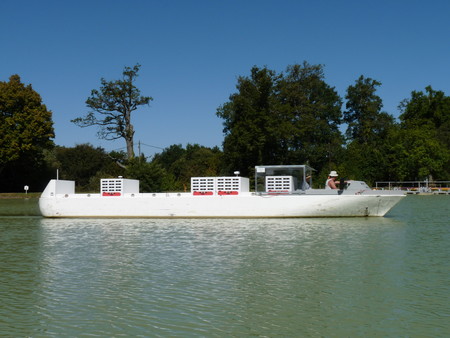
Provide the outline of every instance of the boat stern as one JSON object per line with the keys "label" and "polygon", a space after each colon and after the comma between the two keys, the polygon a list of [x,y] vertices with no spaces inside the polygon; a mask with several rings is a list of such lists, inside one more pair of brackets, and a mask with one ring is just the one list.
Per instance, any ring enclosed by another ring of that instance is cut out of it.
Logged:
{"label": "boat stern", "polygon": [[55,209],[57,196],[67,196],[75,194],[75,182],[73,181],[51,179],[41,195],[39,199],[39,207],[41,214],[45,217],[55,217],[59,215]]}

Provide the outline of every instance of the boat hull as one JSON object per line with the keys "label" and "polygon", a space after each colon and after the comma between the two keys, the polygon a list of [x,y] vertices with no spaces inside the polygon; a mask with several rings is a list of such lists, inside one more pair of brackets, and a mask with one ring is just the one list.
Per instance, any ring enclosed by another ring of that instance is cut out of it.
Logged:
{"label": "boat hull", "polygon": [[304,217],[346,217],[383,216],[397,203],[405,196],[401,195],[381,195],[377,194],[363,195],[259,195],[252,194],[233,196],[193,196],[187,193],[172,194],[140,194],[131,196],[107,197],[96,195],[68,195],[40,197],[39,204],[42,215],[46,217],[116,217],[129,218],[133,217],[146,218],[265,218],[272,217],[281,218]]}

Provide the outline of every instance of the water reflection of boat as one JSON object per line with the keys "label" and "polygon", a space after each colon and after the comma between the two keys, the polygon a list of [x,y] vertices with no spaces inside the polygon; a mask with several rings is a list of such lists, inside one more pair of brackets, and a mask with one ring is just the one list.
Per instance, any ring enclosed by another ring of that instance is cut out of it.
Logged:
{"label": "water reflection of boat", "polygon": [[241,176],[219,177],[191,177],[191,192],[157,193],[139,193],[139,180],[119,178],[101,180],[101,191],[97,194],[75,194],[75,181],[51,180],[40,197],[39,204],[42,215],[46,217],[100,217],[209,218],[327,217],[383,216],[406,195],[399,191],[373,191],[363,181],[347,181],[342,190],[310,189],[307,180],[313,169],[306,165],[292,165],[288,166],[255,166],[254,191],[250,191],[250,179]]}

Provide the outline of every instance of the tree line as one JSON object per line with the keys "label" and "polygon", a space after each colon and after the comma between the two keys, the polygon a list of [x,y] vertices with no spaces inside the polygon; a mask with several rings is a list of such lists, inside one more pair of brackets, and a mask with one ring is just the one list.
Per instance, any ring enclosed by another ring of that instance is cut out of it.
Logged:
{"label": "tree line", "polygon": [[325,81],[324,66],[305,63],[288,66],[284,72],[278,72],[265,67],[253,66],[248,75],[238,77],[235,92],[230,95],[229,100],[217,108],[216,114],[223,122],[223,149],[205,147],[197,144],[171,145],[149,159],[143,155],[135,158],[133,148],[134,129],[131,120],[131,114],[138,106],[148,104],[153,98],[141,95],[134,82],[141,66],[125,67],[122,80],[108,82],[102,78],[100,90],[93,90],[85,103],[91,111],[85,116],[71,121],[82,127],[99,126],[98,136],[106,139],[125,138],[128,152],[109,152],[89,144],[80,144],[73,147],[61,147],[53,143],[54,133],[51,114],[31,85],[22,84],[18,75],[12,75],[8,82],[0,82],[0,191],[20,191],[26,183],[35,191],[40,191],[59,168],[59,178],[76,180],[79,191],[98,191],[99,178],[121,176],[140,179],[142,191],[181,191],[189,189],[190,176],[230,175],[238,169],[243,176],[252,176],[254,165],[308,164],[317,170],[314,182],[317,187],[322,185],[329,170],[337,170],[342,178],[366,180],[370,185],[377,181],[396,180],[450,180],[450,97],[428,85],[423,91],[412,91],[410,96],[399,103],[400,114],[398,120],[383,110],[383,102],[377,91],[382,84],[376,80],[362,75],[349,85],[343,98]]}

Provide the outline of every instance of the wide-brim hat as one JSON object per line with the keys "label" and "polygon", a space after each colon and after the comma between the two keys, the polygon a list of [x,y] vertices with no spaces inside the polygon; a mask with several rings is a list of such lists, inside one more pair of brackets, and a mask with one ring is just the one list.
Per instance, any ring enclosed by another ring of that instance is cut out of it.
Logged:
{"label": "wide-brim hat", "polygon": [[339,174],[335,171],[331,171],[329,175],[331,177],[337,177],[338,175]]}

